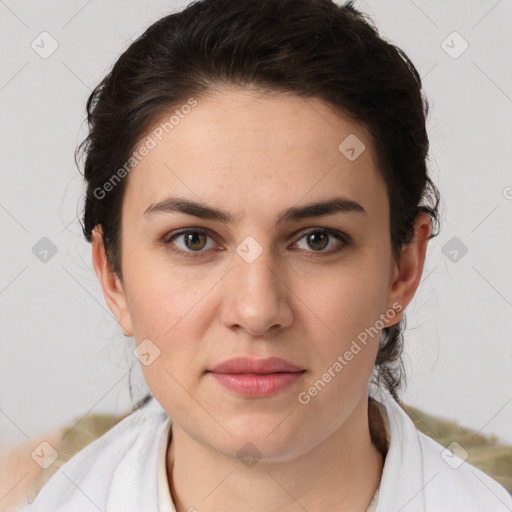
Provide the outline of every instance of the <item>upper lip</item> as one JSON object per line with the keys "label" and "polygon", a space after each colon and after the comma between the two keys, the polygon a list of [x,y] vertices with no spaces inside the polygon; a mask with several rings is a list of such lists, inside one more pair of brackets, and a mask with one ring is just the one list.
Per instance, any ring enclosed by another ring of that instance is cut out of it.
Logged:
{"label": "upper lip", "polygon": [[286,372],[298,372],[303,371],[303,369],[283,359],[275,357],[272,357],[264,359],[254,359],[246,357],[237,357],[225,361],[217,365],[208,371],[216,373],[226,374],[249,373],[264,374]]}

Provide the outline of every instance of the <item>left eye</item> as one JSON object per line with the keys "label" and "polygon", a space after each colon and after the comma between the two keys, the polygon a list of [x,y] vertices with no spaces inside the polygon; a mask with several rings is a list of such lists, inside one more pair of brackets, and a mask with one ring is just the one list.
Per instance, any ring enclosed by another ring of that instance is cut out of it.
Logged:
{"label": "left eye", "polygon": [[[322,229],[322,230],[317,229],[304,233],[298,241],[293,244],[298,245],[301,240],[305,240],[308,247],[314,250],[312,252],[335,252],[343,248],[343,246],[348,245],[348,241],[344,239],[341,233],[334,231]],[[330,245],[333,238],[339,242],[332,250],[323,250]]]}

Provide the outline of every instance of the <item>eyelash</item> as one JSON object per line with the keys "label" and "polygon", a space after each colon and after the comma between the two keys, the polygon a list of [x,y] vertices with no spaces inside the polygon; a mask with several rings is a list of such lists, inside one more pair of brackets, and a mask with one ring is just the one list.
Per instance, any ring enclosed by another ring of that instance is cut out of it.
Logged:
{"label": "eyelash", "polygon": [[[308,235],[316,233],[324,233],[336,239],[341,242],[341,246],[329,251],[307,251],[305,252],[314,253],[307,257],[312,257],[312,258],[325,255],[330,255],[339,252],[345,248],[353,245],[353,241],[350,236],[340,231],[329,228],[323,228],[317,227],[301,232],[300,236],[294,243],[294,245]],[[194,258],[201,257],[205,251],[184,251],[180,249],[176,249],[172,247],[172,242],[179,237],[191,233],[198,233],[209,237],[213,239],[212,233],[210,230],[203,228],[186,228],[167,236],[162,240],[168,250],[176,254],[186,257]]]}

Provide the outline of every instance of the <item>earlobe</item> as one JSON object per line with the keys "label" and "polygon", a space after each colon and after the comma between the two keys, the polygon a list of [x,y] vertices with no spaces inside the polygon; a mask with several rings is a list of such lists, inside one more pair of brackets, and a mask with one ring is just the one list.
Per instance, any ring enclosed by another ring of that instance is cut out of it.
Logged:
{"label": "earlobe", "polygon": [[109,308],[116,318],[124,334],[128,336],[133,336],[133,328],[128,309],[126,296],[122,281],[112,269],[108,260],[104,244],[101,224],[93,229],[92,246],[92,259],[95,272],[102,288],[105,299]]}
{"label": "earlobe", "polygon": [[431,231],[431,220],[428,214],[421,212],[416,218],[414,228],[414,236],[410,243],[404,246],[398,262],[393,265],[393,276],[388,298],[388,308],[393,307],[393,304],[400,304],[401,308],[399,314],[392,319],[386,327],[396,324],[401,320],[404,310],[411,301],[418,287],[421,277],[426,254],[427,245]]}

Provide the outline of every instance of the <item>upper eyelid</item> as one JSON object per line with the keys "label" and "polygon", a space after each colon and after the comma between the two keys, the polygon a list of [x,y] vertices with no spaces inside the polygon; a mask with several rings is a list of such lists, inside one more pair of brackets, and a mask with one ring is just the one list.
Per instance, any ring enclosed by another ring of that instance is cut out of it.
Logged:
{"label": "upper eyelid", "polygon": [[217,237],[215,233],[211,230],[207,228],[197,228],[191,227],[193,228],[185,228],[174,231],[167,234],[161,239],[165,242],[169,242],[174,239],[192,232],[192,233],[197,232],[205,234],[217,242]]}

